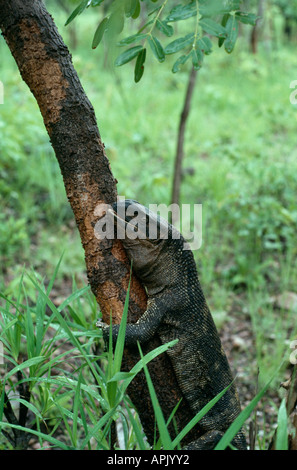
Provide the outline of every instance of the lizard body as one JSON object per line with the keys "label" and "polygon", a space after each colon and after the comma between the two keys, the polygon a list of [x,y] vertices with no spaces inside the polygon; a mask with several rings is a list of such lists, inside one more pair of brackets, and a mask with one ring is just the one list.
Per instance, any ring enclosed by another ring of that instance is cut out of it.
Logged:
{"label": "lizard body", "polygon": [[[178,338],[178,343],[166,351],[171,360],[173,368],[183,395],[189,404],[194,416],[213,398],[233,381],[232,374],[215,325],[201,288],[193,255],[182,236],[175,228],[135,201],[128,200],[113,204],[113,213],[117,226],[128,229],[122,242],[129,258],[132,262],[132,268],[147,290],[148,298],[147,310],[135,324],[126,324],[125,346],[135,346],[138,340],[140,344],[147,342],[157,333],[163,344]],[[187,446],[188,449],[212,449],[240,412],[240,404],[235,386],[233,383],[230,388],[209,412],[198,423],[203,437]],[[142,228],[135,239],[129,237],[135,228],[131,214],[127,216],[128,210],[133,207],[140,216]],[[233,444],[243,450],[246,446],[244,435],[240,431],[234,439]],[[157,237],[149,238],[149,223],[157,220]],[[112,330],[113,343],[116,341],[120,325],[113,325]],[[102,325],[104,340],[108,341],[110,327]],[[167,233],[164,239],[161,232],[165,228]]]}

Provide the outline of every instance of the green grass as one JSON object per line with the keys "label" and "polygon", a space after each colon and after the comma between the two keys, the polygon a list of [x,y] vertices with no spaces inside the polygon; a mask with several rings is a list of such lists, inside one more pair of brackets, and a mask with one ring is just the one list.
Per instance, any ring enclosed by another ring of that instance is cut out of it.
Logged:
{"label": "green grass", "polygon": [[[30,438],[35,437],[36,443],[41,448],[72,450],[96,449],[107,450],[112,448],[111,435],[112,424],[122,419],[124,426],[124,448],[146,450],[148,446],[140,426],[126,395],[127,388],[137,373],[144,369],[160,436],[153,446],[153,450],[179,450],[181,441],[228,389],[231,384],[214,398],[172,439],[168,431],[168,425],[173,418],[175,409],[166,423],[147,368],[151,360],[175,344],[177,340],[161,346],[143,356],[140,346],[140,361],[128,372],[121,372],[121,367],[129,298],[128,291],[116,346],[113,352],[111,336],[107,353],[96,355],[94,345],[102,340],[95,326],[97,313],[88,294],[89,287],[77,289],[57,307],[52,303],[51,294],[58,272],[58,265],[47,287],[31,273],[23,273],[16,296],[12,299],[1,295],[0,340],[3,345],[5,366],[0,387],[0,444],[6,438],[13,449],[26,449]],[[278,371],[274,371],[274,375],[235,420],[217,445],[216,450],[223,450],[231,444],[233,438],[243,426],[269,388]],[[286,450],[288,445],[288,419],[283,399],[278,412],[275,446],[279,450]],[[29,278],[34,287],[36,302],[28,301],[25,278]],[[82,302],[83,297],[88,302],[90,313],[88,317],[82,316]],[[14,413],[14,418],[8,417],[6,411],[9,405],[14,411],[17,403],[19,407],[19,417]]]}
{"label": "green grass", "polygon": [[[250,323],[254,349],[240,353],[248,355],[247,363],[260,368],[260,388],[264,387],[284,357],[288,359],[290,353],[288,342],[297,335],[293,312],[274,307],[272,298],[284,292],[296,292],[297,277],[296,248],[297,211],[296,204],[297,171],[296,144],[297,109],[289,101],[291,80],[296,79],[297,61],[294,44],[262,44],[256,57],[250,54],[242,37],[231,56],[217,49],[207,59],[199,74],[186,134],[184,167],[194,169],[183,177],[181,203],[201,203],[203,207],[203,243],[201,249],[195,253],[202,285],[218,326],[222,327],[229,318]],[[20,77],[7,46],[0,37],[0,80],[4,83],[5,103],[0,108],[0,201],[2,209],[0,218],[1,291],[10,298],[24,285],[28,303],[39,301],[42,310],[45,301],[29,278],[23,276],[23,266],[35,269],[40,283],[44,276],[51,278],[63,250],[64,257],[57,276],[59,287],[57,297],[69,298],[72,286],[84,287],[85,271],[83,252],[66,196],[60,171],[52,150],[36,103]],[[133,66],[127,65],[118,69],[104,68],[104,53],[102,48],[92,52],[90,30],[97,20],[87,15],[81,17],[78,23],[79,47],[72,52],[74,65],[96,112],[99,127],[118,187],[119,194],[139,200],[143,204],[170,202],[170,197],[177,128],[188,78],[188,70],[172,76],[170,62],[159,65],[152,57],[142,80],[136,86],[133,81]],[[78,417],[78,401],[74,386],[61,397],[59,416],[66,425],[66,411]],[[16,350],[11,354],[15,362],[21,347],[20,337],[35,324],[29,308],[21,334],[14,316],[9,317]],[[79,309],[71,311],[86,330],[87,305],[92,305],[93,315],[97,307],[91,294],[87,304],[82,297]],[[60,30],[68,43],[68,31],[63,27],[64,17],[54,14]],[[84,384],[80,365],[74,382],[80,391]],[[72,446],[78,441],[77,423],[69,432]],[[70,410],[64,405],[70,393],[76,405]],[[41,391],[45,411],[49,402],[43,395],[56,393]],[[140,447],[144,445],[140,433],[136,439]],[[279,436],[280,447],[286,445],[284,437]],[[85,427],[87,418],[81,415],[81,424]],[[285,422],[282,409],[278,420]],[[103,427],[111,422],[112,412]],[[35,349],[43,341],[39,336]],[[277,380],[273,386],[277,396]],[[233,309],[234,300],[240,308]],[[29,359],[28,351],[21,351]],[[129,415],[132,423],[135,415]]]}
{"label": "green grass", "polygon": [[[150,361],[176,343],[176,340],[161,346],[145,355],[129,372],[120,372],[124,346],[125,330],[128,310],[129,290],[125,304],[117,342],[113,353],[112,340],[106,354],[102,352],[97,357],[94,346],[103,339],[95,325],[97,313],[90,303],[90,298],[86,297],[90,313],[88,317],[81,316],[81,298],[87,296],[89,287],[77,289],[56,308],[51,299],[51,293],[58,270],[58,265],[47,287],[32,274],[25,273],[20,282],[17,296],[13,299],[1,295],[0,340],[3,346],[5,367],[2,371],[2,378],[0,386],[0,429],[7,438],[7,431],[13,431],[17,437],[32,435],[38,437],[40,447],[50,446],[67,450],[76,449],[109,449],[112,423],[129,415],[135,437],[129,445],[129,432],[125,436],[125,448],[138,446],[144,450],[147,446],[137,419],[133,415],[130,404],[125,394],[128,386],[133,379]],[[15,400],[20,406],[19,418],[14,419],[8,418],[5,414],[8,402],[12,404]],[[28,301],[24,280],[25,276],[29,278],[35,289],[36,299],[34,303]],[[14,448],[26,449],[28,442],[20,444],[10,436],[9,441]],[[56,438],[55,434],[60,427],[64,429],[64,439]],[[31,416],[22,420],[24,409],[31,411]],[[29,389],[24,400],[22,391],[24,385]],[[102,370],[100,363],[107,363],[107,367]]]}

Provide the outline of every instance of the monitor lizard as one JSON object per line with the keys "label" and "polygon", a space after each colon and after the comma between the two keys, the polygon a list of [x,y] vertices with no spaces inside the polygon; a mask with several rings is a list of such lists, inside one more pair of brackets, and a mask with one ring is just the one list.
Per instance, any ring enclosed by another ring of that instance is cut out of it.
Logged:
{"label": "monitor lizard", "polygon": [[[125,347],[146,343],[156,333],[164,344],[176,338],[180,341],[167,351],[184,398],[188,401],[194,416],[213,398],[234,380],[214,322],[202,291],[193,254],[183,236],[168,222],[137,202],[129,199],[124,201],[116,202],[108,212],[113,217],[117,228],[122,230],[122,242],[129,258],[132,262],[133,271],[146,288],[148,296],[147,310],[135,324],[128,323],[126,327],[125,340]],[[231,387],[208,413],[198,422],[202,435],[199,439],[187,445],[184,449],[212,449],[241,411],[240,403],[234,382],[233,382]],[[240,431],[231,443],[239,449],[246,449],[245,435]],[[110,326],[100,321],[96,325],[102,329],[104,340],[108,344]],[[119,325],[112,325],[112,343],[117,341]],[[158,227],[152,237],[151,227]]]}

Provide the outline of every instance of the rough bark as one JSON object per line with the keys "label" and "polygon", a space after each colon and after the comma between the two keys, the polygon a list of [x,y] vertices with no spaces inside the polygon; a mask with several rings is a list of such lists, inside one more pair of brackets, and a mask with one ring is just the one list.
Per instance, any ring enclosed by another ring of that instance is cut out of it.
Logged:
{"label": "rough bark", "polygon": [[[94,227],[98,219],[96,208],[99,203],[110,203],[116,200],[117,195],[116,186],[98,129],[94,110],[85,93],[72,64],[71,57],[51,17],[40,0],[0,0],[0,26],[3,35],[17,64],[22,77],[37,100],[49,137],[59,163],[69,201],[73,210],[85,253],[85,258],[89,283],[102,311],[104,321],[108,323],[111,310],[114,324],[120,322],[130,274],[130,265],[120,241],[115,240],[98,240],[94,233]],[[168,417],[176,404],[182,396],[167,355],[164,354],[151,363],[150,371],[164,415]],[[130,396],[139,413],[146,435],[151,443],[153,439],[155,424],[153,412],[144,376],[139,374],[133,382],[129,390]],[[146,293],[134,275],[131,284],[129,315],[129,322],[136,322],[146,308]],[[179,430],[193,417],[189,408],[183,400],[175,417]],[[124,370],[129,370],[138,359],[136,352],[126,350],[124,358]],[[160,340],[156,337],[148,346],[144,352],[160,345]],[[196,438],[195,430],[189,438]]]}

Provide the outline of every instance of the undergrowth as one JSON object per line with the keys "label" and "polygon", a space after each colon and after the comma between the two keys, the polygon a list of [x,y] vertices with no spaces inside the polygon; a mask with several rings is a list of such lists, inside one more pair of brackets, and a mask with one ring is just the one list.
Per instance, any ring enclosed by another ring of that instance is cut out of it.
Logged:
{"label": "undergrowth", "polygon": [[[107,352],[103,353],[102,338],[94,325],[98,317],[97,308],[87,286],[77,290],[75,285],[73,292],[59,307],[51,301],[51,293],[58,270],[58,266],[49,282],[45,283],[38,280],[34,272],[23,273],[16,296],[12,299],[1,294],[0,319],[0,343],[2,347],[0,393],[0,428],[2,448],[25,449],[29,448],[76,450],[140,449],[169,450],[180,449],[182,439],[222,396],[229,387],[222,391],[203,408],[174,439],[169,434],[168,425],[174,417],[175,409],[166,423],[163,416],[147,366],[152,359],[174,345],[177,340],[161,346],[144,356],[138,344],[141,360],[128,372],[121,372],[121,367],[129,298],[128,291],[118,338],[114,352],[111,337]],[[126,393],[128,385],[143,367],[155,413],[159,437],[152,447],[147,443],[138,418]],[[271,384],[271,378],[232,424],[215,449],[222,450],[228,447],[236,433],[242,428]],[[276,443],[276,449],[286,449],[288,445],[288,422],[283,401],[279,410]],[[34,301],[27,296],[26,281],[33,285]],[[116,435],[113,428],[121,422],[121,430]],[[86,307],[90,312],[88,320],[85,315]]]}

